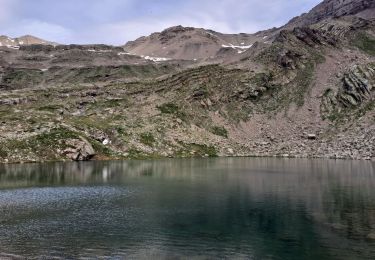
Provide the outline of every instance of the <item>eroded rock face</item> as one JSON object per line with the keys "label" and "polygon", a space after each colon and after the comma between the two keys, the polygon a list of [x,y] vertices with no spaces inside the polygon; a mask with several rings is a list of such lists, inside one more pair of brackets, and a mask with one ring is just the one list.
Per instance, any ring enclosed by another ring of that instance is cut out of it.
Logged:
{"label": "eroded rock face", "polygon": [[85,161],[89,160],[95,155],[95,151],[92,146],[87,140],[82,137],[79,138],[81,139],[71,139],[66,141],[66,144],[70,147],[63,151],[63,154],[68,158],[74,161]]}
{"label": "eroded rock face", "polygon": [[343,87],[339,90],[338,97],[338,101],[346,107],[352,106],[356,106],[360,104],[365,100],[369,99],[371,96],[371,92],[374,88],[375,74],[375,68],[374,64],[373,66],[367,66],[363,67],[359,66],[355,66],[348,72],[344,75],[343,80]]}
{"label": "eroded rock face", "polygon": [[[371,0],[325,0],[314,8],[309,12],[293,19],[284,27],[307,26],[316,23],[323,20],[327,18],[336,18],[348,15],[355,15],[366,18],[370,19],[375,17],[375,1]],[[366,11],[366,16],[361,14]]]}
{"label": "eroded rock face", "polygon": [[369,64],[365,65],[356,65],[351,68],[343,75],[341,79],[341,83],[337,89],[333,89],[331,88],[327,89],[322,98],[321,109],[321,113],[326,116],[329,115],[333,115],[343,110],[343,108],[353,109],[369,102],[373,99],[374,95],[375,83],[375,64]]}

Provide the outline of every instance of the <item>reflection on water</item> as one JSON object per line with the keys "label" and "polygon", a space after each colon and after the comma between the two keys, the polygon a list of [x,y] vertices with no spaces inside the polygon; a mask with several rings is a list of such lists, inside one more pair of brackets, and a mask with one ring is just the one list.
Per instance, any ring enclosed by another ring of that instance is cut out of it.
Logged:
{"label": "reflection on water", "polygon": [[127,258],[243,258],[266,259],[375,259],[375,164],[371,162],[352,161],[231,158],[216,159],[69,163],[10,165],[0,165],[0,258],[8,255],[38,258],[42,257],[73,258],[101,256],[116,259]]}

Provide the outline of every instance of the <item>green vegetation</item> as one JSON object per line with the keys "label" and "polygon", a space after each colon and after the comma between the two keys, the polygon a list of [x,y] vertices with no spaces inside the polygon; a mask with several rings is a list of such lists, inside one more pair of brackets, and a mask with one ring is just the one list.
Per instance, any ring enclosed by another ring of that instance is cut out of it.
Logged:
{"label": "green vegetation", "polygon": [[183,120],[186,120],[187,116],[184,112],[180,110],[180,107],[173,103],[165,103],[157,107],[162,114],[172,114],[179,118]]}
{"label": "green vegetation", "polygon": [[140,136],[140,142],[148,146],[152,147],[156,141],[152,133],[142,133]]}
{"label": "green vegetation", "polygon": [[66,148],[65,140],[71,139],[75,139],[80,138],[78,134],[64,128],[56,128],[48,132],[44,133],[22,140],[9,140],[2,144],[2,148],[3,154],[16,153],[20,155],[24,155],[31,154],[45,160],[54,160],[58,159],[59,155],[56,151],[58,149],[62,150]]}
{"label": "green vegetation", "polygon": [[176,154],[177,157],[202,157],[206,156],[211,157],[217,157],[217,151],[215,147],[206,145],[204,144],[188,143],[182,143],[181,141],[182,148]]}
{"label": "green vegetation", "polygon": [[211,128],[211,132],[216,135],[221,136],[227,138],[228,138],[228,132],[225,127],[219,126],[215,126]]}
{"label": "green vegetation", "polygon": [[38,70],[26,69],[10,69],[5,72],[2,80],[6,85],[10,85],[19,87],[24,88],[28,86],[32,86],[41,83],[43,74],[42,72]]}
{"label": "green vegetation", "polygon": [[293,92],[291,101],[294,101],[297,106],[302,106],[304,103],[305,96],[309,89],[313,79],[315,67],[315,64],[312,62],[308,62],[310,63],[305,64],[305,68],[297,74],[297,76],[294,81],[293,84],[295,86],[295,90]]}
{"label": "green vegetation", "polygon": [[127,158],[140,160],[153,159],[157,159],[162,158],[162,156],[156,153],[146,153],[137,149],[138,148],[132,147],[127,151],[128,155]]}
{"label": "green vegetation", "polygon": [[89,139],[89,141],[91,144],[93,148],[97,154],[102,156],[106,156],[110,158],[112,158],[116,157],[116,155],[111,149],[99,142],[95,140]]}
{"label": "green vegetation", "polygon": [[118,107],[122,105],[127,104],[127,100],[125,99],[110,99],[106,100],[103,104],[104,107],[111,108]]}
{"label": "green vegetation", "polygon": [[8,156],[8,152],[4,149],[5,145],[2,143],[0,143],[0,157],[5,158]]}
{"label": "green vegetation", "polygon": [[361,50],[373,56],[375,56],[375,38],[365,33],[361,32],[360,34],[359,32],[353,41],[353,44]]}
{"label": "green vegetation", "polygon": [[50,104],[52,105],[48,105],[40,107],[39,106],[39,110],[42,111],[54,112],[54,111],[62,108],[62,106],[58,105],[54,105]]}
{"label": "green vegetation", "polygon": [[274,74],[271,70],[270,72],[264,73],[259,73],[255,74],[255,76],[250,80],[258,86],[269,88],[272,80],[274,79]]}
{"label": "green vegetation", "polygon": [[179,112],[179,107],[173,103],[167,103],[163,104],[157,107],[160,111],[161,113],[168,114],[175,114]]}

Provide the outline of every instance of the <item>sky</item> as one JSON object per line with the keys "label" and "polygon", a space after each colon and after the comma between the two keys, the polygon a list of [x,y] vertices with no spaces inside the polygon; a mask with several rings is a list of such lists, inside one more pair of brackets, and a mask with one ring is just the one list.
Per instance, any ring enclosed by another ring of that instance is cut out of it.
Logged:
{"label": "sky", "polygon": [[294,17],[308,11],[322,0],[0,0],[0,35],[6,35],[12,37],[16,37],[29,34],[48,40],[64,44],[73,43],[81,44],[98,43],[121,45],[130,40],[134,40],[139,37],[163,30],[169,27],[179,25],[210,29],[224,33],[252,33],[265,29],[281,26]]}

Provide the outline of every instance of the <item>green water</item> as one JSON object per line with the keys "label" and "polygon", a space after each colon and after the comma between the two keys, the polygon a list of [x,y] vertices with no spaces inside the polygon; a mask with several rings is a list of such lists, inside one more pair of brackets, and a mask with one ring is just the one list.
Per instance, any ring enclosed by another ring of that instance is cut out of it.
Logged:
{"label": "green water", "polygon": [[240,158],[216,159],[69,163],[13,165],[0,166],[0,259],[196,259],[375,259],[375,162],[320,160]]}

